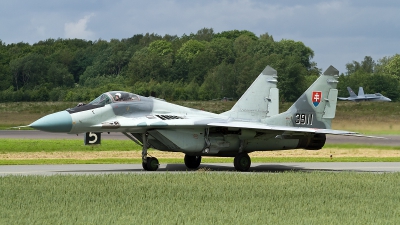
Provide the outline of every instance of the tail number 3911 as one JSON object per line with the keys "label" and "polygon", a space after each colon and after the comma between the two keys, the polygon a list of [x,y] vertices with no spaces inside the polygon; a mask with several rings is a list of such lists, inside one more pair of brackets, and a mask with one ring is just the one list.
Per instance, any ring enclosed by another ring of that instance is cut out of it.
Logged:
{"label": "tail number 3911", "polygon": [[295,124],[302,125],[312,125],[313,123],[313,114],[304,114],[296,113],[295,116]]}

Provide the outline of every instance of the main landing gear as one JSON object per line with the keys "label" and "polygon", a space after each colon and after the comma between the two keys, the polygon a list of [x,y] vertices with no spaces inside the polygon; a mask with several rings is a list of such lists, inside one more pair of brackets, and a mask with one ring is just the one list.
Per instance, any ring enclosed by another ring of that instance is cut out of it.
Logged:
{"label": "main landing gear", "polygon": [[234,166],[236,170],[244,172],[249,170],[251,164],[251,160],[248,154],[244,152],[241,152],[237,154],[234,159]]}
{"label": "main landing gear", "polygon": [[194,156],[185,154],[184,161],[185,165],[190,169],[197,169],[199,166],[201,162],[202,157],[200,156]]}
{"label": "main landing gear", "polygon": [[144,170],[149,171],[156,171],[159,167],[159,162],[157,158],[155,157],[149,157],[147,153],[148,146],[147,135],[145,132],[142,136],[143,140],[142,157],[142,166]]}

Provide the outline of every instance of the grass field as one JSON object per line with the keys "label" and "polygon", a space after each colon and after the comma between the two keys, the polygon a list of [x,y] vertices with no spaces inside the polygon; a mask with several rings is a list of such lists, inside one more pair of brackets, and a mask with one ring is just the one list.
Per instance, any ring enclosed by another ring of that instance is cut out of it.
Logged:
{"label": "grass field", "polygon": [[227,173],[212,173],[205,171],[194,173],[135,174],[127,175],[119,174],[113,175],[65,176],[59,175],[47,177],[43,176],[12,176],[0,177],[0,224],[398,224],[400,220],[400,195],[399,188],[400,173],[375,174],[369,173],[331,173],[315,172],[311,173],[295,172],[255,174]]}

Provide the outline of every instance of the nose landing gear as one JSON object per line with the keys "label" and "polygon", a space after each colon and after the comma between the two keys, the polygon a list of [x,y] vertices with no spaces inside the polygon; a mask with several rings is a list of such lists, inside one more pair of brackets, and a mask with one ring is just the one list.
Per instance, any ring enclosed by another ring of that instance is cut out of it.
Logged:
{"label": "nose landing gear", "polygon": [[156,171],[159,167],[159,162],[157,158],[155,157],[148,157],[148,155],[147,150],[149,145],[147,139],[147,135],[145,132],[142,136],[143,140],[142,155],[142,166],[144,170],[149,171]]}

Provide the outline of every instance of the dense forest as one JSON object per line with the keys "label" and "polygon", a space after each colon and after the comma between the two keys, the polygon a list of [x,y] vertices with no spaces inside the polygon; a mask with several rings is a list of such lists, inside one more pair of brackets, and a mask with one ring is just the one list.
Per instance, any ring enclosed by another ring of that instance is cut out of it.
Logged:
{"label": "dense forest", "polygon": [[[278,71],[278,76],[281,101],[294,101],[318,76],[322,71],[313,60],[314,51],[299,41],[282,39],[276,42],[268,32],[258,37],[253,32],[233,30],[214,34],[213,28],[204,28],[195,33],[179,37],[175,35],[138,34],[126,39],[88,41],[80,39],[49,39],[33,44],[23,43],[5,44],[0,40],[0,102],[19,101],[63,101],[88,102],[104,92],[112,90],[122,90],[146,96],[153,96],[170,100],[209,100],[227,97],[236,99],[241,96],[254,79],[258,76],[265,66],[269,65]],[[349,86],[357,90],[359,86],[363,86],[366,93],[379,92],[393,100],[400,100],[400,54],[380,59],[376,62],[367,55],[362,62],[354,61],[346,65],[347,71],[341,74],[339,80],[339,96],[349,96],[345,87]]]}

